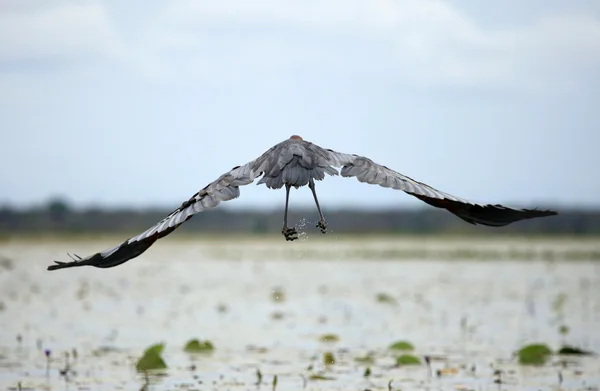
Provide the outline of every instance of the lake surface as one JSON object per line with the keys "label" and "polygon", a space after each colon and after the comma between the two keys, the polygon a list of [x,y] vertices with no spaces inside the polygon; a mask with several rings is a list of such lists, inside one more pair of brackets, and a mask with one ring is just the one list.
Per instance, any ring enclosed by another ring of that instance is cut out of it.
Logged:
{"label": "lake surface", "polygon": [[[520,366],[512,354],[525,344],[541,342],[556,350],[564,343],[600,353],[600,240],[382,238],[332,238],[304,238],[291,244],[283,240],[239,238],[213,240],[170,237],[160,241],[140,257],[110,270],[85,267],[48,272],[46,268],[54,259],[66,260],[66,251],[84,255],[113,246],[119,240],[16,240],[0,242],[0,389],[21,389],[84,390],[140,389],[146,380],[135,371],[135,363],[148,345],[165,342],[164,359],[168,366],[165,375],[150,377],[150,389],[244,390],[257,388],[257,370],[262,371],[262,389],[272,390],[273,377],[277,374],[277,390],[341,390],[388,389],[390,379],[392,390],[469,390],[502,389],[535,390],[597,390],[600,383],[600,359],[595,356],[555,356],[544,366]],[[412,342],[416,358],[431,357],[431,375],[426,365],[395,366],[396,356],[407,352],[393,352],[387,347],[398,339]],[[186,342],[193,338],[212,341],[216,348],[211,354],[191,355],[182,350]],[[325,352],[333,353],[337,363],[325,366],[322,359]],[[60,374],[66,360],[68,351],[71,368],[67,377]],[[336,334],[338,342],[321,342],[323,334]],[[370,354],[374,362],[356,361]],[[501,371],[501,384],[497,384],[496,369]],[[313,380],[317,374],[330,380]],[[363,376],[368,366],[372,375]],[[50,361],[43,353],[50,349]]]}

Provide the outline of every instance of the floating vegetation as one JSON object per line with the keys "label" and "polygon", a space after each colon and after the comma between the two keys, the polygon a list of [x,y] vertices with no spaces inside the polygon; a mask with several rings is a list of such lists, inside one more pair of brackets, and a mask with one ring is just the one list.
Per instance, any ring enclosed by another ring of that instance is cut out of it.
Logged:
{"label": "floating vegetation", "polygon": [[[15,259],[16,275],[11,276],[0,267],[0,300],[7,304],[0,316],[12,320],[0,348],[0,379],[10,391],[22,380],[23,388],[140,389],[146,376],[151,379],[147,391],[238,390],[271,391],[275,373],[278,377],[277,389],[403,391],[431,388],[450,391],[485,390],[556,391],[565,390],[595,391],[600,366],[600,348],[592,343],[595,335],[592,326],[599,313],[594,277],[598,266],[596,263],[569,264],[558,257],[554,264],[533,263],[511,264],[508,268],[501,261],[469,263],[460,260],[455,265],[438,261],[423,266],[411,259],[406,266],[391,262],[358,260],[355,265],[341,257],[336,248],[346,245],[332,238],[297,250],[287,259],[243,263],[237,261],[223,264],[209,258],[200,263],[194,262],[198,257],[206,257],[202,250],[213,247],[212,238],[201,244],[169,243],[155,255],[156,259],[172,259],[172,267],[160,267],[151,261],[114,279],[91,279],[86,273],[48,275],[42,271],[27,273],[43,251],[39,248],[11,247],[11,253],[22,253]],[[544,366],[519,365],[518,350],[531,343],[546,343],[552,351]],[[161,341],[166,342],[161,357],[168,368],[138,372],[135,366],[147,347]],[[200,343],[207,338],[215,344],[212,353],[187,353],[184,349],[188,341],[196,337]],[[279,249],[278,238],[254,238],[258,243],[246,242],[249,249]],[[502,328],[495,327],[506,320],[523,315],[528,334],[548,337],[522,340],[524,333],[518,322]],[[329,257],[324,267],[318,266],[318,260],[307,259],[304,251],[315,246]],[[196,323],[198,315],[213,327],[177,336],[177,332]],[[437,238],[426,238],[428,250],[460,245],[453,240],[439,244]],[[185,281],[193,289],[188,295],[206,298],[199,303],[186,299],[178,288]],[[377,292],[384,292],[397,298],[397,305],[376,302]],[[276,285],[284,288],[285,302],[272,302],[271,292]],[[414,365],[395,366],[397,357],[404,354],[415,355]],[[117,313],[132,313],[133,320],[102,316],[106,307]],[[64,299],[74,298],[80,287],[85,301],[64,307]],[[489,244],[491,249],[509,250],[513,245],[504,239]],[[50,373],[46,380],[44,349],[51,348]],[[50,248],[43,250],[51,255],[72,246],[52,244]],[[526,285],[506,286],[516,269],[520,282]],[[476,284],[468,284],[464,274],[477,274],[481,281]],[[285,282],[291,274],[303,282],[294,288]],[[542,250],[547,246],[522,240],[523,245]],[[413,246],[411,239],[397,240],[399,247]],[[286,316],[278,321],[271,319],[271,313],[280,312]],[[84,313],[83,303],[90,302],[94,307],[90,313]],[[328,351],[335,356],[324,366],[324,353]],[[567,326],[572,329],[563,338],[558,327]],[[89,243],[90,254],[105,244]],[[535,307],[528,317],[523,306],[530,303]],[[505,355],[508,345],[516,354],[511,359]],[[110,331],[114,329],[129,335],[136,332],[133,339]],[[225,314],[219,312],[219,303],[228,306]],[[600,249],[597,237],[588,245]],[[246,259],[246,253],[236,248],[237,256]],[[343,273],[332,279],[327,275],[335,271]],[[214,265],[215,273],[200,272]],[[230,239],[221,246],[238,245]],[[379,242],[363,244],[378,249]],[[118,291],[122,298],[116,299],[110,291]],[[83,253],[88,243],[77,244]],[[558,295],[561,291],[568,294],[566,301]],[[593,356],[575,355],[590,350]],[[564,244],[575,247],[580,239]],[[350,249],[364,247],[349,242]],[[487,245],[473,240],[474,247]],[[70,351],[69,364],[63,351]],[[553,308],[562,309],[563,319]],[[448,337],[448,330],[456,332],[453,338]],[[191,277],[190,267],[199,269]],[[231,332],[243,333],[231,339]],[[410,273],[397,271],[405,266]],[[79,319],[75,327],[70,320]]]}
{"label": "floating vegetation", "polygon": [[363,356],[355,357],[354,359],[356,362],[368,364],[372,364],[375,362],[375,358],[374,358],[372,353],[368,353],[367,355]]}
{"label": "floating vegetation", "polygon": [[282,288],[274,288],[271,293],[271,297],[272,301],[277,302],[281,302],[285,301],[285,293],[284,293]]}
{"label": "floating vegetation", "polygon": [[495,369],[493,373],[494,379],[494,383],[497,384],[503,384],[502,375],[503,375],[503,371],[499,369]]}
{"label": "floating vegetation", "polygon": [[558,350],[557,354],[562,355],[593,355],[593,352],[584,350],[579,348],[567,345],[565,345]]}
{"label": "floating vegetation", "polygon": [[397,302],[397,300],[392,296],[386,293],[378,293],[376,296],[376,301],[380,303],[391,304],[396,304]]}
{"label": "floating vegetation", "polygon": [[136,370],[139,372],[143,372],[151,370],[164,369],[168,368],[161,355],[164,349],[164,343],[163,343],[153,345],[146,349],[142,357],[138,361],[136,365]]}
{"label": "floating vegetation", "polygon": [[568,334],[570,330],[570,328],[566,325],[561,325],[559,328],[559,334],[564,335]]}
{"label": "floating vegetation", "polygon": [[51,350],[49,349],[45,349],[44,352],[44,354],[46,358],[46,376],[50,375],[49,374],[51,359]]}
{"label": "floating vegetation", "polygon": [[319,340],[322,342],[338,342],[339,340],[339,336],[335,334],[325,334],[321,336],[320,336]]}
{"label": "floating vegetation", "polygon": [[227,305],[223,303],[219,303],[217,306],[217,312],[221,313],[225,313],[229,311],[229,309]]}
{"label": "floating vegetation", "polygon": [[92,351],[92,355],[96,357],[98,357],[113,353],[118,353],[122,351],[121,349],[116,347],[110,346],[102,346]]}
{"label": "floating vegetation", "polygon": [[397,341],[390,345],[389,348],[391,350],[401,350],[410,351],[414,350],[414,346],[409,342],[405,341]]}
{"label": "floating vegetation", "polygon": [[396,358],[396,366],[416,365],[420,365],[421,361],[416,357],[412,355],[405,354],[400,356]]}
{"label": "floating vegetation", "polygon": [[259,368],[258,370],[257,368],[256,372],[257,380],[255,384],[256,385],[260,385],[262,382],[263,376]]}
{"label": "floating vegetation", "polygon": [[[498,261],[505,260],[521,260],[525,261],[534,260],[552,261],[559,259],[567,261],[600,260],[600,251],[596,248],[564,248],[540,249],[532,248],[528,245],[520,244],[513,248],[507,249],[471,247],[467,245],[460,247],[444,245],[439,248],[428,247],[424,244],[417,244],[409,246],[388,245],[382,246],[357,248],[351,245],[340,246],[337,253],[341,259],[352,260],[440,260],[444,261],[461,260],[473,260],[477,261],[486,260]],[[269,250],[252,248],[245,248],[245,256],[254,259],[279,259],[289,257],[294,253],[290,250],[269,247]],[[319,248],[307,248],[302,250],[303,256],[308,259],[322,259],[329,256],[328,250]],[[236,250],[220,249],[217,251],[211,251],[210,256],[216,259],[238,259],[240,253]]]}
{"label": "floating vegetation", "polygon": [[214,349],[214,345],[208,340],[201,341],[197,339],[192,339],[185,344],[184,351],[191,353],[199,353],[212,352]]}
{"label": "floating vegetation", "polygon": [[284,313],[280,311],[275,311],[271,313],[271,319],[276,320],[280,320],[284,318]]}
{"label": "floating vegetation", "polygon": [[335,364],[336,361],[334,356],[333,353],[329,352],[325,352],[323,356],[323,361],[325,365],[331,365]]}
{"label": "floating vegetation", "polygon": [[320,380],[328,381],[335,380],[335,378],[321,374],[312,374],[309,376],[309,380],[317,381]]}
{"label": "floating vegetation", "polygon": [[552,354],[551,349],[547,345],[543,344],[532,344],[524,347],[520,349],[518,353],[519,363],[526,365],[543,365]]}

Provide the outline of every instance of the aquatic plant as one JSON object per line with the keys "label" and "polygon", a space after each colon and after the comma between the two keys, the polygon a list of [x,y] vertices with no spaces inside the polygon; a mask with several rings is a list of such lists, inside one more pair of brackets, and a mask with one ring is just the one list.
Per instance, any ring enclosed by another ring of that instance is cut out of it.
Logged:
{"label": "aquatic plant", "polygon": [[389,348],[391,350],[403,350],[410,351],[414,350],[414,346],[409,342],[405,341],[397,341],[390,345]]}
{"label": "aquatic plant", "polygon": [[263,376],[259,368],[258,370],[257,368],[256,372],[257,380],[255,384],[256,385],[260,385],[262,382]]}
{"label": "aquatic plant", "polygon": [[557,353],[557,354],[562,355],[593,355],[593,352],[584,350],[573,346],[565,345],[559,349]]}
{"label": "aquatic plant", "polygon": [[329,352],[325,352],[323,355],[323,361],[325,365],[331,365],[335,364],[336,361],[334,356],[333,353]]}
{"label": "aquatic plant", "polygon": [[221,313],[225,313],[228,312],[229,309],[227,305],[223,303],[219,303],[217,306],[217,312]]}
{"label": "aquatic plant", "polygon": [[335,378],[321,374],[311,374],[309,377],[310,380],[326,380],[324,381],[331,380],[335,380]]}
{"label": "aquatic plant", "polygon": [[64,368],[59,370],[60,377],[61,376],[68,378],[69,371],[71,370],[71,366],[69,360],[69,352],[65,352],[65,366]]}
{"label": "aquatic plant", "polygon": [[426,362],[428,377],[430,378],[432,377],[432,373],[431,360],[430,356],[426,355],[424,357],[425,364]]}
{"label": "aquatic plant", "polygon": [[397,303],[396,299],[392,296],[386,293],[378,293],[376,296],[376,301],[380,303],[392,304],[396,304]]}
{"label": "aquatic plant", "polygon": [[139,372],[145,372],[149,370],[164,369],[168,368],[161,355],[164,349],[164,343],[160,343],[151,346],[145,350],[143,355],[138,361],[136,365],[136,370]]}
{"label": "aquatic plant", "polygon": [[560,334],[564,336],[568,334],[570,330],[570,328],[568,326],[563,324],[564,325],[559,326],[559,334]]}
{"label": "aquatic plant", "polygon": [[503,371],[500,369],[495,369],[493,373],[494,378],[493,382],[496,384],[503,384],[502,375],[503,375]]}
{"label": "aquatic plant", "polygon": [[530,344],[520,349],[518,353],[519,364],[530,365],[543,365],[552,354],[551,349],[547,345],[543,344]]}
{"label": "aquatic plant", "polygon": [[284,314],[282,311],[273,311],[275,312],[271,313],[271,319],[275,320],[279,320],[283,319],[285,315]]}
{"label": "aquatic plant", "polygon": [[285,294],[282,288],[274,288],[271,293],[271,297],[272,301],[277,302],[281,302],[285,301]]}
{"label": "aquatic plant", "polygon": [[49,376],[49,372],[51,359],[51,351],[50,349],[46,349],[45,348],[44,353],[46,357],[46,376]]}
{"label": "aquatic plant", "polygon": [[325,334],[321,336],[319,338],[321,342],[335,342],[339,341],[339,336],[335,334]]}
{"label": "aquatic plant", "polygon": [[199,353],[210,352],[214,350],[214,346],[211,341],[207,340],[201,341],[197,339],[192,339],[185,344],[184,351],[191,353]]}
{"label": "aquatic plant", "polygon": [[396,366],[416,365],[420,365],[421,361],[416,357],[412,355],[404,354],[405,355],[398,356],[396,359]]}

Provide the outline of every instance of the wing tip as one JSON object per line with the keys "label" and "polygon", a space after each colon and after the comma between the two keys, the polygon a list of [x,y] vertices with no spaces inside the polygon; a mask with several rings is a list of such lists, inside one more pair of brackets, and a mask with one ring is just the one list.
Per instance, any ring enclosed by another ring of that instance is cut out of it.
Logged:
{"label": "wing tip", "polygon": [[71,267],[77,265],[70,265],[70,263],[61,262],[57,261],[53,261],[56,263],[48,266],[47,269],[49,271],[57,270],[59,269]]}
{"label": "wing tip", "polygon": [[536,208],[532,209],[523,209],[523,211],[534,214],[536,218],[537,217],[542,217],[558,215],[558,212],[553,210],[547,209],[549,210],[540,210]]}
{"label": "wing tip", "polygon": [[54,261],[56,263],[48,266],[47,269],[49,271],[57,270],[59,269],[79,266],[83,266],[87,264],[84,260],[83,258],[76,254],[72,254],[68,253],[66,254],[73,260],[72,262],[68,262]]}

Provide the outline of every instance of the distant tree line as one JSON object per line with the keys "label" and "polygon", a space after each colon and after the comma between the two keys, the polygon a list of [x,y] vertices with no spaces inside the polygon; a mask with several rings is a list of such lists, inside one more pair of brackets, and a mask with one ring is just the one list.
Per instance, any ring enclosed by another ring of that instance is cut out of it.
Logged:
{"label": "distant tree line", "polygon": [[[561,208],[558,216],[523,221],[498,229],[467,224],[447,211],[430,207],[415,209],[392,209],[372,211],[350,209],[326,211],[326,217],[330,227],[333,231],[341,233],[414,233],[418,234],[437,233],[484,233],[504,234],[527,233],[554,234],[600,234],[600,210]],[[42,206],[23,210],[0,205],[0,235],[39,233],[91,233],[138,232],[151,226],[167,215],[172,210],[154,209],[139,210],[129,209],[104,209],[100,208],[74,209],[63,199],[54,199]],[[269,211],[246,210],[230,211],[223,207],[198,214],[181,227],[182,231],[190,231],[218,233],[277,233],[281,229],[283,210]],[[307,231],[313,229],[318,217],[315,209],[297,210],[290,213],[289,221],[294,225],[306,220]]]}

